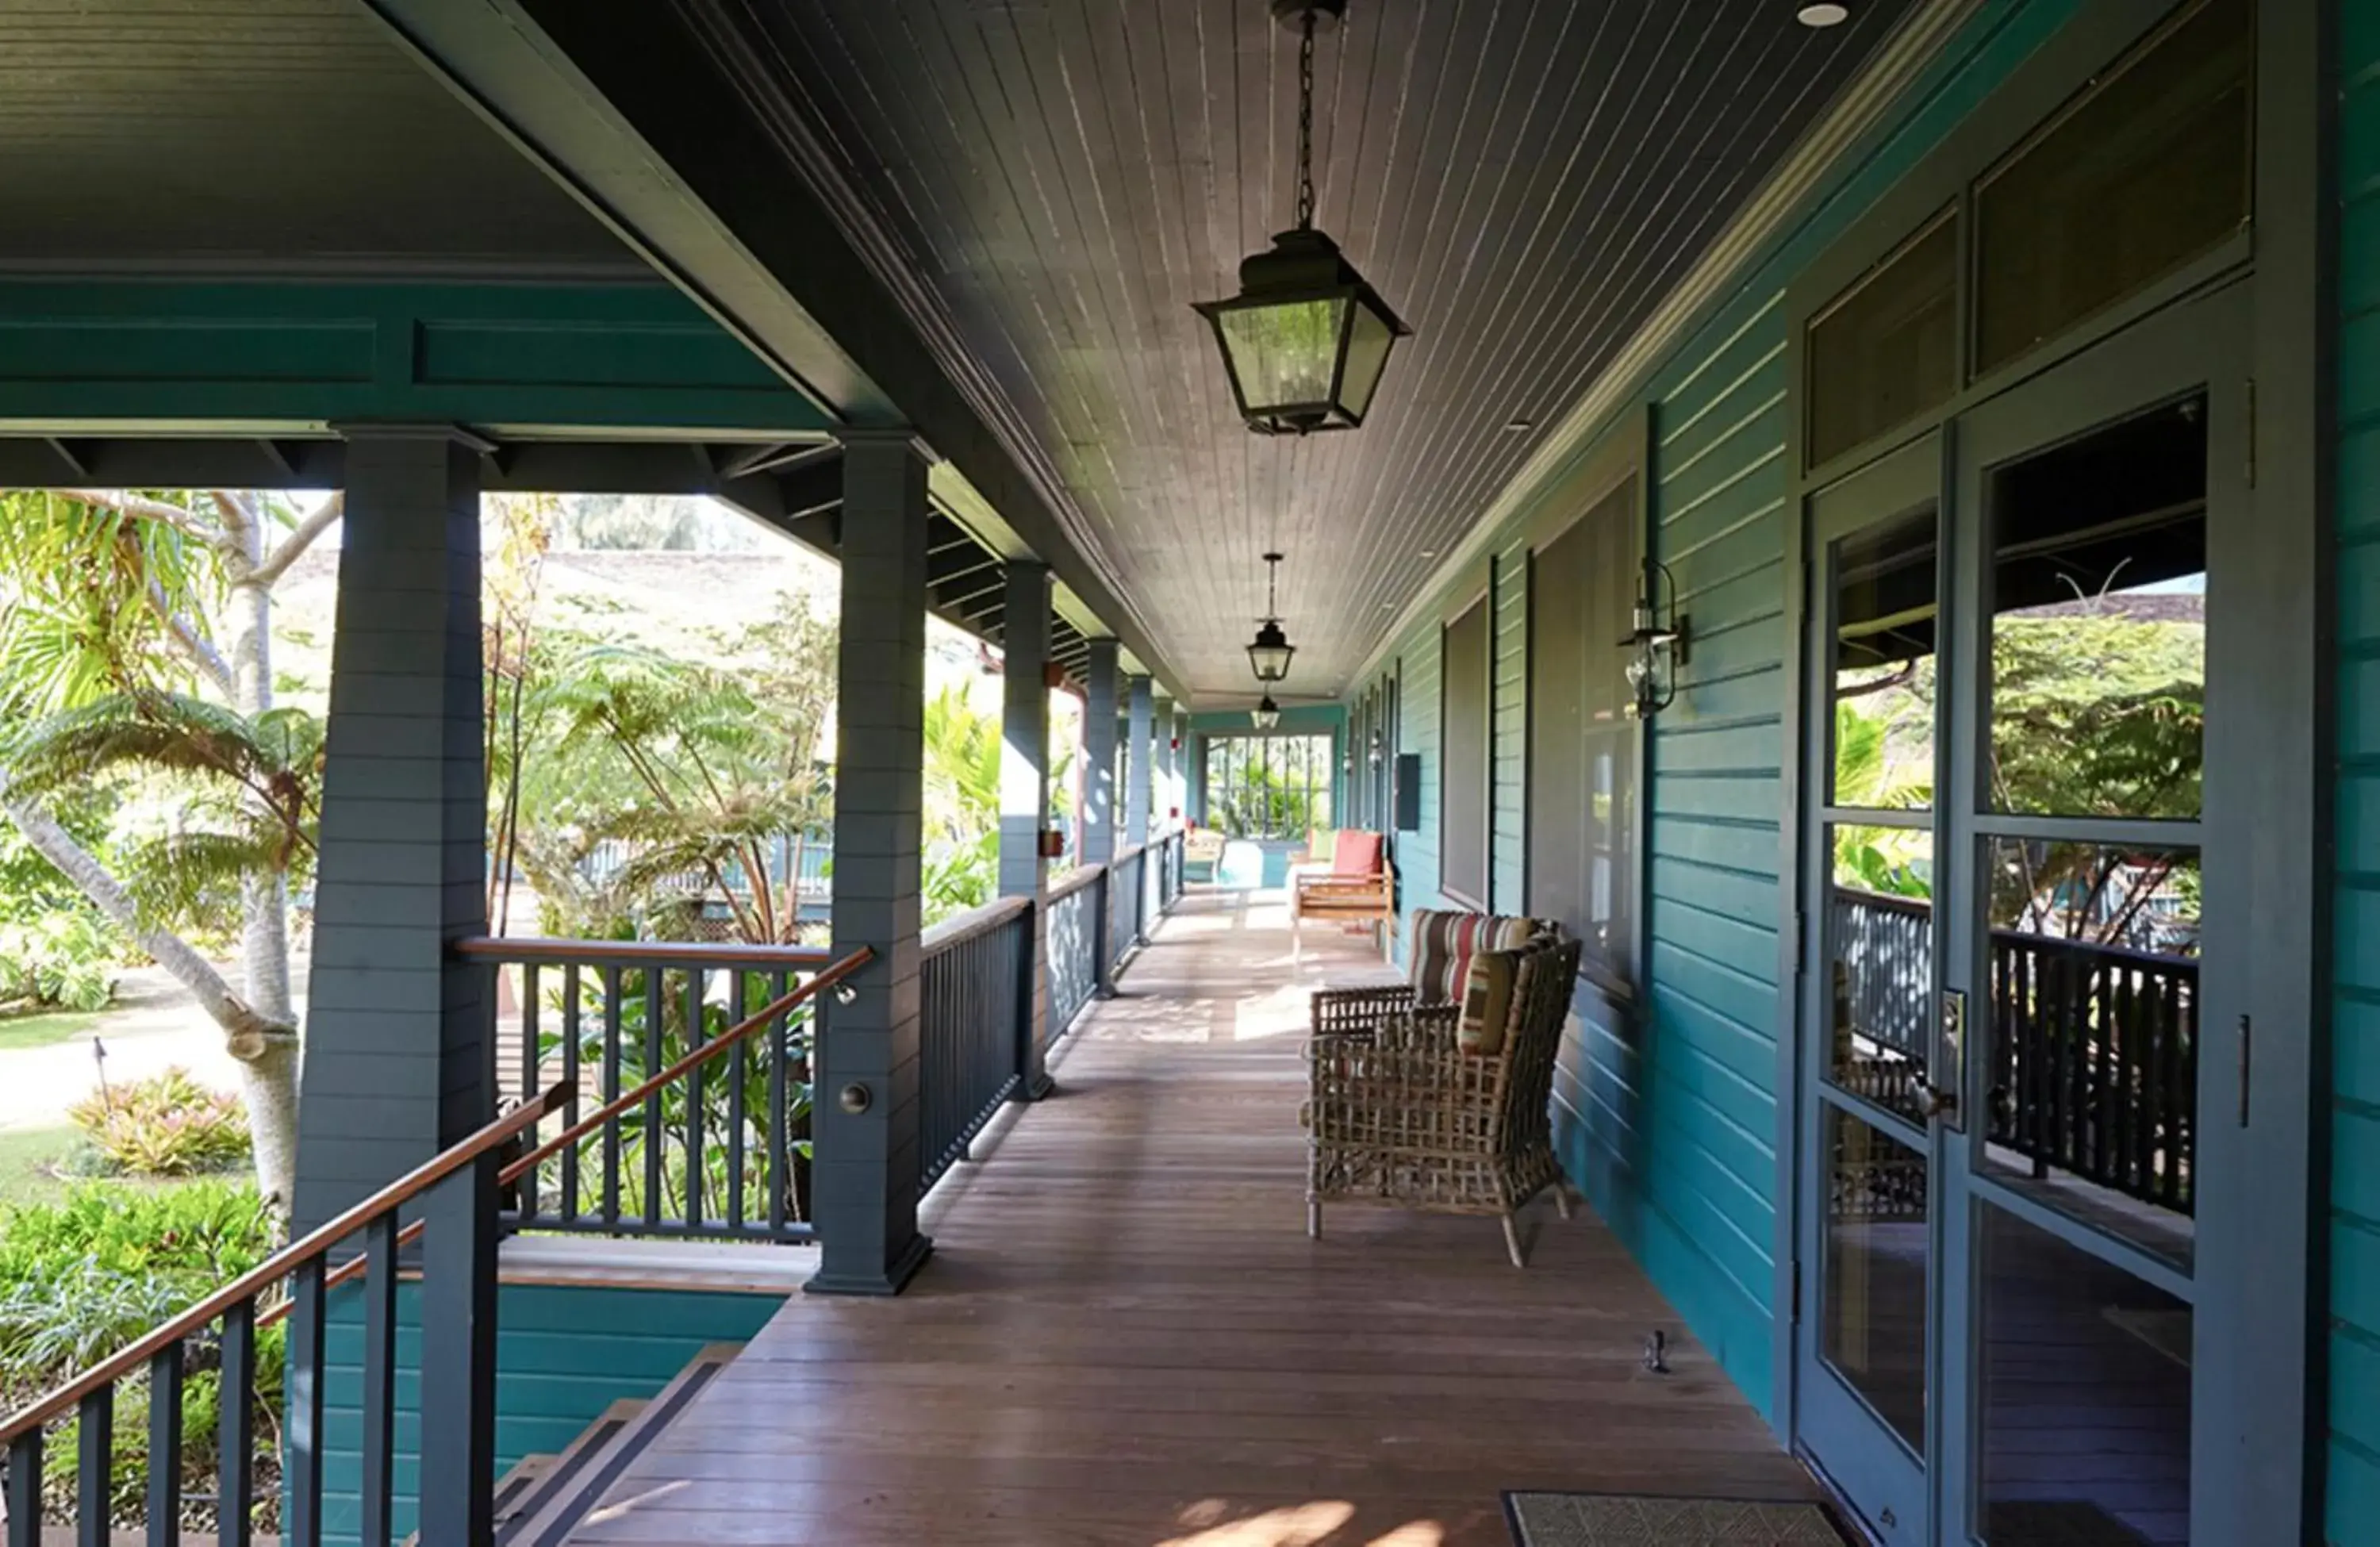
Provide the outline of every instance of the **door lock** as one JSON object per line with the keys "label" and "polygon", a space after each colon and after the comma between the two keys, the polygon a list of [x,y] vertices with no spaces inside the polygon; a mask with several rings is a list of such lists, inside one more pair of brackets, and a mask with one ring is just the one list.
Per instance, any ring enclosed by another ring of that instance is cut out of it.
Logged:
{"label": "door lock", "polygon": [[1924,1086],[1921,1100],[1922,1114],[1926,1119],[1944,1118],[1956,1115],[1959,1102],[1957,1091],[1928,1084]]}

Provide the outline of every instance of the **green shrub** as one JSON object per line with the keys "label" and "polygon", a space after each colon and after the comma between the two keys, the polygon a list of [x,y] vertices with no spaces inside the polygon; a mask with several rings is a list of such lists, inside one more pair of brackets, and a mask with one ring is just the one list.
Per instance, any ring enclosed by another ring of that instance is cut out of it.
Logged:
{"label": "green shrub", "polygon": [[88,908],[67,907],[23,917],[0,919],[0,1001],[88,1010],[103,1009],[112,999],[122,944],[107,920]]}
{"label": "green shrub", "polygon": [[237,1096],[206,1090],[178,1066],[146,1080],[96,1091],[70,1108],[69,1116],[110,1163],[126,1173],[148,1176],[181,1176],[227,1169],[246,1161],[250,1150],[245,1110]]}

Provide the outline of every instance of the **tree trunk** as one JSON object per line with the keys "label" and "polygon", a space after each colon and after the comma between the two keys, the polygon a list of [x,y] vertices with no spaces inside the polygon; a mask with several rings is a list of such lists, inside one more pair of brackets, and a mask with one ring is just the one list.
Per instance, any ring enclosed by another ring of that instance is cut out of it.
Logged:
{"label": "tree trunk", "polygon": [[242,1066],[256,1172],[261,1191],[285,1212],[294,1194],[298,1031],[286,1010],[277,1017],[264,1015],[238,995],[207,959],[179,936],[144,922],[132,897],[112,874],[36,801],[6,796],[6,773],[0,773],[0,807],[35,849],[184,987],[225,1032],[228,1050]]}

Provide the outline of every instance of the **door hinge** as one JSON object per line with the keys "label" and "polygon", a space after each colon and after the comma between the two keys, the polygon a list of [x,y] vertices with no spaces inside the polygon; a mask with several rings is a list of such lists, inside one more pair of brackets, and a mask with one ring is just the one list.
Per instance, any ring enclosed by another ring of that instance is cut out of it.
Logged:
{"label": "door hinge", "polygon": [[1799,1323],[1802,1314],[1802,1295],[1803,1274],[1801,1262],[1797,1258],[1791,1265],[1790,1308],[1789,1321],[1793,1323]]}
{"label": "door hinge", "polygon": [[2245,447],[2245,485],[2252,491],[2257,481],[2257,384],[2253,377],[2245,380],[2244,401],[2246,441]]}
{"label": "door hinge", "polygon": [[2252,1052],[2252,1026],[2250,1015],[2242,1014],[2238,1018],[2238,1095],[2237,1126],[2244,1129],[2251,1124],[2251,1088]]}

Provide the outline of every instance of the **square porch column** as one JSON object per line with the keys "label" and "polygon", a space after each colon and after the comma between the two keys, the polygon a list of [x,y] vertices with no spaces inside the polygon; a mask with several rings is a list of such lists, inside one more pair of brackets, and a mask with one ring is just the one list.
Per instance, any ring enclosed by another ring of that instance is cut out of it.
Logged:
{"label": "square porch column", "polygon": [[1038,1101],[1051,1089],[1045,1064],[1049,1032],[1048,948],[1048,865],[1040,851],[1041,835],[1050,826],[1050,690],[1048,676],[1052,591],[1048,566],[1028,559],[1007,563],[1003,618],[1004,661],[999,882],[1000,896],[1027,899],[1028,951],[1020,966],[1018,1030],[1018,1099]]}
{"label": "square porch column", "polygon": [[[1111,866],[1117,848],[1115,761],[1118,729],[1119,644],[1113,638],[1088,639],[1083,728],[1084,802],[1081,855],[1085,865]],[[1092,908],[1092,945],[1098,997],[1112,996],[1111,907]]]}
{"label": "square porch column", "polygon": [[294,1231],[302,1235],[469,1134],[494,1116],[494,1034],[491,973],[455,959],[454,943],[487,932],[478,444],[447,426],[348,431],[307,1023],[299,1111]]}
{"label": "square porch column", "polygon": [[1149,676],[1135,675],[1129,678],[1129,727],[1127,735],[1127,758],[1125,811],[1123,843],[1126,846],[1143,846],[1148,841],[1152,807],[1153,740],[1153,685]]}
{"label": "square porch column", "polygon": [[1173,743],[1174,704],[1171,698],[1158,693],[1152,700],[1152,733],[1155,773],[1151,810],[1153,831],[1164,832],[1180,805],[1176,756]]}
{"label": "square porch column", "polygon": [[804,1286],[812,1293],[896,1294],[929,1254],[931,1241],[917,1231],[922,792],[929,520],[926,453],[906,430],[865,430],[843,436],[844,494],[832,920],[834,948],[872,947],[875,959],[847,981],[853,1000],[829,1004],[815,1074],[813,1205],[822,1250],[820,1270]]}

